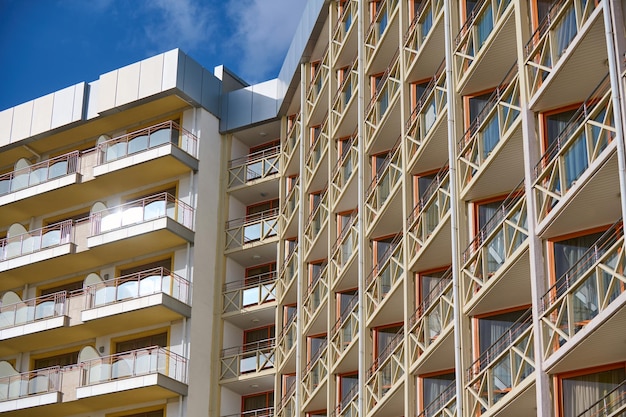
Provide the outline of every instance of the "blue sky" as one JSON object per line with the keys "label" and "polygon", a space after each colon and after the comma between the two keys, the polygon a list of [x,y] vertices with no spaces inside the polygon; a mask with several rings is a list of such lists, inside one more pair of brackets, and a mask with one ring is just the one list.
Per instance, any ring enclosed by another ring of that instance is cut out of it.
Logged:
{"label": "blue sky", "polygon": [[276,77],[307,0],[0,0],[0,111],[82,81],[94,81],[101,74],[177,47],[181,49],[211,71],[218,65],[225,65],[248,82],[258,82]]}

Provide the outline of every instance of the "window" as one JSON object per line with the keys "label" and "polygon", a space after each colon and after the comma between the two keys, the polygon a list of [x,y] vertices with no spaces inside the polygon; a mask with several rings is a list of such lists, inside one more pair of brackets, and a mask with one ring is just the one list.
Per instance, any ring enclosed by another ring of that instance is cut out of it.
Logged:
{"label": "window", "polygon": [[450,269],[448,268],[423,272],[416,274],[416,289],[417,291],[416,298],[418,305],[433,297],[437,292],[442,290],[444,286],[451,281]]}
{"label": "window", "polygon": [[291,373],[289,374],[284,374],[282,377],[282,396],[283,398],[287,397],[292,394],[295,388],[297,379],[295,373]]}
{"label": "window", "polygon": [[79,290],[83,288],[83,280],[79,281],[71,282],[64,284],[60,285],[43,289],[42,288],[40,292],[40,296],[44,296],[52,294],[63,291],[67,291],[68,293],[74,291]]}
{"label": "window", "polygon": [[316,361],[319,357],[326,346],[327,340],[327,334],[316,335],[307,337],[307,359],[308,363],[312,363]]}
{"label": "window", "polygon": [[351,372],[349,373],[337,375],[337,400],[341,410],[345,409],[358,392],[358,372]]}
{"label": "window", "polygon": [[532,8],[531,13],[533,26],[533,30],[536,30],[543,21],[547,17],[551,7],[555,1],[553,0],[535,0],[530,3]]}
{"label": "window", "polygon": [[[487,106],[492,95],[492,91],[487,92],[464,97],[465,111],[465,127],[468,135],[473,136],[477,128],[476,124],[481,113]],[[499,141],[499,121],[498,117],[492,117],[486,125],[482,127],[482,133],[480,136],[482,153],[481,156],[484,161]]]}
{"label": "window", "polygon": [[378,119],[382,118],[389,104],[388,92],[384,84],[384,73],[380,73],[370,77],[371,87],[371,91],[372,99],[376,98],[376,103],[378,110]]}
{"label": "window", "polygon": [[121,269],[119,275],[124,276],[130,275],[145,271],[156,268],[163,268],[168,271],[171,270],[172,260],[170,257],[165,259],[156,261],[139,265],[138,266]]}
{"label": "window", "polygon": [[467,21],[470,17],[473,12],[475,7],[480,1],[481,0],[466,0],[462,3],[463,10],[464,14],[460,15],[464,17],[464,21]]}
{"label": "window", "polygon": [[243,306],[255,305],[263,302],[267,302],[275,300],[275,294],[271,282],[275,279],[276,267],[276,262],[246,268],[245,275],[245,288],[242,292],[242,296]]}
{"label": "window", "polygon": [[137,413],[130,415],[126,415],[122,417],[164,417],[164,413],[163,409],[159,409],[161,410],[156,410],[138,413]]}
{"label": "window", "polygon": [[579,106],[574,106],[567,109],[563,109],[542,114],[541,116],[542,122],[542,144],[544,152],[548,152],[555,144],[559,136],[565,129],[576,112]]}
{"label": "window", "polygon": [[427,79],[427,80],[416,82],[410,84],[411,105],[411,109],[415,109],[420,102],[430,83],[432,79]]}
{"label": "window", "polygon": [[313,261],[308,264],[308,285],[309,283],[308,291],[314,291],[310,293],[312,298],[311,301],[313,307],[319,306],[321,302],[321,289],[315,289],[317,283],[321,277],[324,270],[325,270],[328,261],[324,260]]}
{"label": "window", "polygon": [[273,407],[274,399],[274,391],[267,392],[261,393],[244,396],[242,398],[242,405],[241,409],[244,416],[253,415],[256,417],[260,417],[271,416],[272,414],[269,409],[267,414],[247,413],[245,412],[267,409]]}
{"label": "window", "polygon": [[253,217],[262,213],[272,210],[276,210],[279,206],[279,202],[278,198],[273,200],[270,200],[263,202],[251,205],[246,207],[246,213],[248,217]]}
{"label": "window", "polygon": [[142,349],[154,346],[165,347],[168,345],[168,337],[167,332],[166,332],[124,341],[118,342],[115,345],[115,353],[121,353],[139,349]]}
{"label": "window", "polygon": [[[617,365],[611,365],[596,369],[595,372],[591,370],[580,371],[573,373],[558,376],[557,381],[557,389],[560,393],[558,406],[559,416],[576,416],[580,415],[591,407],[597,402],[604,399],[603,404],[618,404],[623,403],[624,387],[620,390],[615,390],[619,385],[626,381],[626,369],[623,363]],[[604,405],[600,405],[591,409],[589,415],[605,415],[599,411]]]}
{"label": "window", "polygon": [[352,173],[353,169],[352,161],[350,158],[350,153],[354,137],[345,137],[337,140],[337,149],[338,161],[341,161],[341,175],[342,173],[341,184],[349,178]]}
{"label": "window", "polygon": [[75,365],[78,363],[78,359],[79,351],[73,351],[75,352],[70,352],[47,357],[43,358],[35,359],[33,369],[43,369],[55,366],[59,366],[63,367],[71,365]]}
{"label": "window", "polygon": [[244,243],[248,243],[271,237],[277,235],[277,222],[276,215],[278,214],[279,200],[275,199],[248,206],[246,209],[246,223],[244,227]]}
{"label": "window", "polygon": [[[352,96],[352,85],[349,81],[345,81],[350,77],[350,67],[346,66],[337,70],[337,84],[340,88],[343,87],[341,94],[342,98],[341,97],[341,102],[345,107],[350,100]],[[345,87],[342,83],[346,82]]]}
{"label": "window", "polygon": [[[398,324],[395,324],[374,328],[374,351],[373,349],[374,357],[374,361],[383,360],[390,354],[393,348],[391,346],[396,336],[403,328],[402,323]],[[380,356],[384,354],[384,358]]]}
{"label": "window", "polygon": [[528,310],[524,308],[518,310],[481,316],[477,317],[478,337],[478,350],[476,356],[478,358],[483,354],[504,334],[509,330],[514,330],[521,326],[521,323],[516,323]]}
{"label": "window", "polygon": [[392,276],[392,268],[386,268],[385,265],[387,261],[392,255],[397,243],[395,243],[396,235],[392,235],[394,236],[382,237],[371,241],[372,249],[372,264],[374,273],[378,275],[377,279],[380,281],[380,287],[381,295],[385,295],[391,290],[393,277]]}
{"label": "window", "polygon": [[416,206],[421,202],[423,205],[427,199],[425,195],[427,191],[433,182],[437,177],[438,171],[432,171],[416,175],[413,177],[414,181],[414,206]]}
{"label": "window", "polygon": [[337,311],[336,311],[338,319],[344,320],[350,313],[352,309],[357,301],[358,297],[358,289],[352,289],[336,293]]}
{"label": "window", "polygon": [[341,242],[339,250],[341,251],[341,264],[349,259],[353,252],[355,242],[353,242],[354,235],[350,238],[345,238],[349,235],[353,221],[356,217],[357,211],[355,210],[339,213],[337,213],[337,241]]}
{"label": "window", "polygon": [[430,404],[439,399],[443,393],[455,380],[455,374],[453,370],[450,370],[433,374],[421,376],[418,379],[418,384],[421,388],[421,397],[422,411]]}
{"label": "window", "polygon": [[275,325],[266,326],[254,329],[246,330],[244,332],[244,351],[254,351],[268,347],[272,345],[275,334]]}

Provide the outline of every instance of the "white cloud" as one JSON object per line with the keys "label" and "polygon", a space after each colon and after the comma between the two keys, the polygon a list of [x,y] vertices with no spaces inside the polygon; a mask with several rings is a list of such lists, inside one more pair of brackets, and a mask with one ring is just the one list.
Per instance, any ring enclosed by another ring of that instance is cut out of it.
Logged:
{"label": "white cloud", "polygon": [[235,49],[240,51],[239,66],[240,75],[249,82],[261,81],[274,76],[271,71],[281,64],[297,27],[307,0],[230,0],[227,7],[232,22],[235,26],[229,40]]}

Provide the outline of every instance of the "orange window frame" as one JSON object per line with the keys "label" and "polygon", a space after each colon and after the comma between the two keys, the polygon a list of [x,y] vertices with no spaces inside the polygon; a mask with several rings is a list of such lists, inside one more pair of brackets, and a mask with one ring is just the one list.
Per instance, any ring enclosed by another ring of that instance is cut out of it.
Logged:
{"label": "orange window frame", "polygon": [[313,352],[312,351],[312,345],[311,341],[314,339],[319,339],[323,338],[327,340],[327,334],[325,333],[321,333],[319,334],[318,334],[307,336],[307,344],[306,349],[307,349],[306,353],[307,357],[307,363],[310,363],[312,356]]}
{"label": "orange window frame", "polygon": [[419,179],[422,177],[431,176],[434,174],[436,175],[439,171],[439,169],[435,169],[433,170],[419,173],[412,176],[413,188],[413,207],[416,207],[419,203],[420,197],[419,199],[420,194],[419,183]]}
{"label": "orange window frame", "polygon": [[371,99],[374,99],[379,91],[379,82],[381,82],[384,75],[384,72],[380,73],[374,74],[370,76],[370,83]]}
{"label": "orange window frame", "polygon": [[307,273],[308,271],[308,277],[307,277],[309,285],[313,284],[320,277],[314,277],[314,273],[313,268],[315,266],[320,266],[320,271],[323,270],[327,260],[326,258],[322,258],[324,259],[320,259],[308,262]]}
{"label": "orange window frame", "polygon": [[277,139],[252,147],[249,148],[249,152],[247,153],[251,154],[264,150],[270,149],[280,145],[280,139]]}
{"label": "orange window frame", "polygon": [[276,272],[276,262],[270,262],[262,264],[261,264],[245,268],[245,279],[244,281],[247,285],[249,282],[249,278],[251,278],[256,276],[259,274],[252,274],[251,276],[251,271],[261,268],[268,267],[268,272],[262,273],[260,274],[269,274],[274,273],[275,276]]}
{"label": "orange window frame", "polygon": [[[463,108],[464,130],[466,131],[470,128],[473,121],[470,118],[470,104],[472,99],[492,93],[496,88],[490,88],[467,95],[463,96]],[[464,4],[464,2],[461,3]]]}
{"label": "orange window frame", "polygon": [[337,404],[340,405],[343,399],[341,395],[342,390],[343,386],[343,378],[345,377],[358,376],[358,371],[351,371],[347,372],[341,373],[336,374],[336,394]]}
{"label": "orange window frame", "polygon": [[480,359],[480,343],[479,324],[479,320],[485,318],[513,312],[521,311],[526,310],[531,307],[530,303],[529,305],[525,305],[512,307],[505,309],[492,311],[487,313],[476,315],[472,317],[472,342],[473,352],[472,356],[474,361]]}
{"label": "orange window frame", "polygon": [[418,272],[415,273],[415,287],[416,305],[419,306],[423,297],[428,294],[423,294],[422,281],[422,276],[437,273],[444,272],[448,270],[451,266],[445,266]]}
{"label": "orange window frame", "polygon": [[357,213],[357,209],[352,209],[354,210],[349,210],[336,213],[337,232],[337,236],[339,237],[346,226],[348,225],[343,222],[350,221],[351,221],[352,217],[353,214]]}
{"label": "orange window frame", "polygon": [[283,327],[286,328],[290,321],[290,312],[293,307],[293,316],[294,318],[297,313],[297,304],[295,303],[291,303],[289,304],[285,304],[283,307],[283,315],[282,319]]}
{"label": "orange window frame", "polygon": [[401,327],[405,324],[402,322],[397,322],[395,323],[379,326],[373,328],[373,350],[372,348],[373,356],[373,361],[376,361],[380,353],[378,348],[379,336],[382,330],[389,329],[395,327]]}
{"label": "orange window frame", "polygon": [[309,144],[311,148],[316,142],[317,138],[321,133],[321,125],[317,124],[319,125],[310,126],[309,130],[310,132],[310,137]]}
{"label": "orange window frame", "polygon": [[371,155],[371,158],[372,180],[379,178],[378,177],[378,169],[380,168],[378,165],[379,157],[380,159],[382,164],[383,164],[390,152],[389,150],[381,152],[380,152],[376,154]]}
{"label": "orange window frame", "polygon": [[577,103],[547,111],[539,114],[540,132],[540,143],[542,156],[548,149],[548,142],[547,121],[549,117],[558,114],[577,109],[581,106],[582,103]]}
{"label": "orange window frame", "polygon": [[380,255],[378,245],[381,243],[389,243],[398,236],[397,232],[396,234],[392,234],[378,237],[371,240],[372,244],[372,261],[373,269],[377,271],[380,266],[378,263],[378,256]]}
{"label": "orange window frame", "polygon": [[417,87],[420,85],[424,85],[424,84],[428,85],[431,82],[433,78],[431,77],[429,78],[428,78],[412,82],[409,84],[410,96],[410,105],[411,111],[417,107],[418,101],[419,98],[417,92]]}
{"label": "orange window frame", "polygon": [[[241,396],[241,409],[242,413],[246,412],[245,407],[245,400],[248,398],[256,397],[260,397],[265,394],[265,405],[264,409],[269,408],[273,406],[273,403],[274,391],[264,391],[266,392],[261,392],[253,394]],[[253,410],[248,410],[251,411]]]}
{"label": "orange window frame", "polygon": [[273,209],[279,207],[279,199],[270,199],[272,200],[268,200],[261,202],[256,203],[246,206],[246,217],[248,217],[254,214],[258,213],[258,212],[250,214],[251,210],[252,209],[263,205],[267,205],[268,207],[267,209],[260,211],[262,212]]}
{"label": "orange window frame", "polygon": [[261,339],[261,341],[270,339],[273,337],[272,334],[273,332],[275,335],[275,325],[273,324],[269,324],[271,325],[266,325],[254,328],[244,330],[243,333],[243,344],[247,346],[248,340],[247,342],[247,337],[250,333],[259,331],[265,329],[267,329],[267,336],[265,339]]}
{"label": "orange window frame", "polygon": [[417,376],[417,382],[416,380],[417,385],[418,397],[419,404],[422,406],[418,407],[418,412],[423,412],[425,408],[428,404],[424,404],[424,387],[423,380],[429,378],[440,376],[442,375],[455,374],[455,368],[449,369],[422,374]]}
{"label": "orange window frame", "polygon": [[[472,223],[471,224],[473,229],[471,235],[474,238],[480,230],[479,219],[479,206],[497,202],[502,202],[506,199],[509,194],[503,194],[501,195],[495,196],[480,200],[473,201],[471,204]],[[519,193],[523,193],[523,189]]]}

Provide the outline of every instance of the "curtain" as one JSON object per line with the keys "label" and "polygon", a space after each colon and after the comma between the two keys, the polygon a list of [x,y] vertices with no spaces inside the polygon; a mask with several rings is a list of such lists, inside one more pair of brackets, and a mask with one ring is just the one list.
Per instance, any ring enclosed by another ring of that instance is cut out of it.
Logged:
{"label": "curtain", "polygon": [[499,118],[497,112],[495,112],[492,117],[484,126],[482,133],[480,137],[482,141],[482,160],[485,160],[496,146],[500,139],[499,130]]}
{"label": "curtain", "polygon": [[480,49],[493,29],[493,11],[491,3],[489,3],[476,25],[477,27],[477,45],[476,50]]}
{"label": "curtain", "polygon": [[[569,416],[578,416],[590,407],[597,401],[603,398],[626,378],[626,371],[622,368],[613,370],[563,379],[561,380],[563,396],[562,398],[564,415]],[[616,396],[617,392],[612,394]]]}
{"label": "curtain", "polygon": [[[450,385],[455,379],[455,373],[448,373],[450,374],[445,374],[427,378],[423,378],[423,402],[424,408],[440,398],[442,394]],[[437,407],[429,411],[436,412],[440,407]]]}
{"label": "curtain", "polygon": [[557,58],[561,57],[577,33],[576,13],[575,10],[574,3],[572,3],[571,7],[566,11],[561,20],[554,29],[554,33],[556,37],[554,44],[556,51]]}

